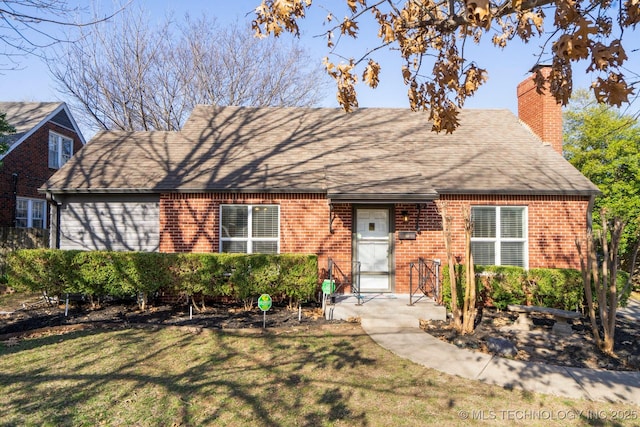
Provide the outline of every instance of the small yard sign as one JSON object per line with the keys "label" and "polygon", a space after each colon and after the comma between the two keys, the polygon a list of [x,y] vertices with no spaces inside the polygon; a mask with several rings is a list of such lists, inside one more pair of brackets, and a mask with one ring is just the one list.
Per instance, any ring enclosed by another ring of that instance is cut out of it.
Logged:
{"label": "small yard sign", "polygon": [[335,281],[333,280],[325,279],[322,283],[322,292],[325,294],[331,294],[336,291],[335,290]]}
{"label": "small yard sign", "polygon": [[261,310],[266,312],[267,311],[272,307],[272,298],[267,294],[263,294],[259,297],[258,302],[258,306]]}
{"label": "small yard sign", "polygon": [[272,304],[272,298],[267,294],[262,294],[258,299],[258,306],[263,312],[263,328],[267,327],[266,326],[266,311],[267,311],[271,308]]}

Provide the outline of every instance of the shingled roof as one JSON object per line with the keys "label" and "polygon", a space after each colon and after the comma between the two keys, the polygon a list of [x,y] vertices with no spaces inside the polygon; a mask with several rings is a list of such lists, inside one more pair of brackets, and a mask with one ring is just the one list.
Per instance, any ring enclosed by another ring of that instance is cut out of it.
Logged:
{"label": "shingled roof", "polygon": [[337,109],[216,107],[197,106],[181,132],[101,132],[48,181],[42,189],[54,193],[144,193],[217,191],[240,192],[303,192],[326,193],[331,200],[369,200],[373,201],[428,200],[445,193],[478,194],[592,195],[600,192],[593,184],[549,146],[544,144],[508,110],[463,110],[460,115],[460,127],[452,134],[435,134],[424,114],[402,109],[359,109],[349,114]]}
{"label": "shingled roof", "polygon": [[58,125],[75,131],[79,136],[83,144],[85,143],[84,139],[68,108],[64,102],[0,102],[0,113],[6,113],[6,121],[15,128],[15,133],[3,136],[3,141],[12,149],[48,121],[52,121]]}

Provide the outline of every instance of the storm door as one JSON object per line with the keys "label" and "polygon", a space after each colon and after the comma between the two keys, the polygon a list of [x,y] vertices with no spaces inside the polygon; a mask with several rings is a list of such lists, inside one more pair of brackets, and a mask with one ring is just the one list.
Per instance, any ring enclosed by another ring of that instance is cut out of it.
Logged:
{"label": "storm door", "polygon": [[356,226],[355,259],[360,262],[360,292],[387,292],[391,290],[391,246],[389,225],[390,217],[390,208],[356,208]]}

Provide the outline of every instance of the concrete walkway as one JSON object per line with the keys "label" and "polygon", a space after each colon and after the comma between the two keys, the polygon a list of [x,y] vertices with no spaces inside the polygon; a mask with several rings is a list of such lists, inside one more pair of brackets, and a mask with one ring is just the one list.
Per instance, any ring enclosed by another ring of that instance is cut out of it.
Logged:
{"label": "concrete walkway", "polygon": [[[516,361],[460,348],[433,337],[419,328],[419,319],[430,318],[435,305],[432,301],[423,300],[412,306],[408,306],[409,295],[365,295],[362,305],[356,305],[357,300],[352,296],[338,297],[335,305],[328,306],[327,315],[335,319],[360,318],[363,329],[378,344],[394,353],[415,363],[449,374],[476,380],[510,389],[514,388],[534,392],[598,401],[621,402],[640,405],[640,372],[625,372],[563,367],[538,363]],[[619,310],[619,315],[637,319],[640,323],[640,302],[631,301],[628,308]]]}

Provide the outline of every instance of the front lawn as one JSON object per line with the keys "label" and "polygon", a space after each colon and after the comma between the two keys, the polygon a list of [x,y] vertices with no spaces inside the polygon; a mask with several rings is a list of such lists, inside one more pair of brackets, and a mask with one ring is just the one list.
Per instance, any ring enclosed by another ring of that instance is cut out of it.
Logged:
{"label": "front lawn", "polygon": [[319,327],[242,331],[219,331],[178,328],[133,328],[110,330],[92,330],[0,342],[0,391],[1,425],[161,425],[358,426],[394,426],[490,424],[555,425],[606,425],[610,420],[596,418],[622,410],[638,413],[639,407],[580,401],[505,389],[446,375],[399,358],[377,345],[355,324],[336,324]]}

